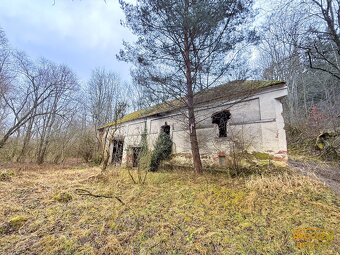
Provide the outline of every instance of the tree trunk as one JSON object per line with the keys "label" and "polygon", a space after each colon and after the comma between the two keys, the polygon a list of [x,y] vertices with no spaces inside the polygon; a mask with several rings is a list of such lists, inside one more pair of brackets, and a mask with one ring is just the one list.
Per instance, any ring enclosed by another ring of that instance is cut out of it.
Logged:
{"label": "tree trunk", "polygon": [[195,172],[199,174],[203,172],[198,143],[196,129],[196,125],[194,109],[194,103],[193,84],[191,70],[190,52],[189,39],[188,31],[185,31],[184,36],[184,54],[186,74],[187,95],[188,113],[189,117],[188,126],[190,134],[190,141],[194,168]]}
{"label": "tree trunk", "polygon": [[13,142],[13,148],[12,152],[11,159],[13,162],[17,162],[17,152],[19,147],[21,134],[21,130],[19,130],[21,129],[17,130],[17,134],[15,140]]}
{"label": "tree trunk", "polygon": [[18,157],[17,161],[20,162],[25,162],[27,150],[29,144],[31,139],[33,126],[34,120],[33,116],[29,121],[26,133],[24,139],[24,140],[21,151]]}
{"label": "tree trunk", "polygon": [[8,139],[9,139],[10,135],[8,133],[6,134],[5,135],[0,141],[0,149],[4,146]]}
{"label": "tree trunk", "polygon": [[106,141],[108,140],[109,129],[103,132],[105,132],[104,140],[101,141],[102,146],[102,172],[105,172],[107,168],[109,162],[110,152],[110,142]]}
{"label": "tree trunk", "polygon": [[43,164],[44,163],[44,159],[45,155],[42,151],[37,157],[37,159],[36,163],[39,165]]}
{"label": "tree trunk", "polygon": [[192,153],[193,159],[194,169],[196,173],[201,173],[203,172],[198,143],[196,129],[195,122],[194,109],[192,108],[187,110],[189,111],[189,124],[190,140]]}
{"label": "tree trunk", "polygon": [[0,149],[5,145],[7,141],[10,137],[13,134],[21,127],[23,122],[19,122],[17,123],[7,131],[0,141]]}
{"label": "tree trunk", "polygon": [[56,118],[58,102],[59,98],[57,94],[54,99],[53,103],[50,109],[50,113],[46,115],[46,119],[44,119],[42,129],[43,129],[41,135],[40,141],[38,149],[37,159],[37,163],[40,164],[44,163],[48,147],[50,142],[52,130],[52,126],[54,125]]}

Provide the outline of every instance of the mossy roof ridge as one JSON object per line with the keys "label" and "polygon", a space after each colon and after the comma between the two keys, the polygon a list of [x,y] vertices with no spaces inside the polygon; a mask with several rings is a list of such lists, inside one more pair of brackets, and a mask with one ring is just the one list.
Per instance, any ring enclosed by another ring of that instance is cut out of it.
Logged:
{"label": "mossy roof ridge", "polygon": [[124,123],[130,121],[138,119],[149,116],[154,115],[158,113],[164,112],[174,109],[168,104],[163,103],[144,109],[143,109],[130,113],[119,119],[115,122],[110,122],[99,128],[100,129],[116,125]]}
{"label": "mossy roof ridge", "polygon": [[282,85],[286,83],[284,81],[272,80],[235,80],[237,81],[228,82],[216,87],[213,87],[198,93],[195,96],[195,104],[199,104],[204,103],[211,101],[217,101],[222,99],[231,101],[234,100],[249,97],[261,91],[273,86],[278,85]]}
{"label": "mossy roof ridge", "polygon": [[[244,97],[244,98],[249,97],[255,94],[255,93],[277,85],[283,85],[286,83],[284,81],[274,80],[237,80],[204,90],[195,94],[194,101],[196,105],[212,101],[223,100],[221,99],[229,100],[233,100]],[[115,122],[110,122],[99,128],[104,128],[112,126],[134,120],[170,111],[180,108],[184,107],[184,104],[178,100],[174,100],[169,103],[164,103],[160,104],[144,109],[133,112],[126,115],[122,118]]]}

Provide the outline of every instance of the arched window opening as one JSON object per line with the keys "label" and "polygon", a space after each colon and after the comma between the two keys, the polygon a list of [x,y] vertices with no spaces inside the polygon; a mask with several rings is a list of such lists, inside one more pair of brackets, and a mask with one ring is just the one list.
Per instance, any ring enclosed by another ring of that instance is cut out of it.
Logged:
{"label": "arched window opening", "polygon": [[170,135],[170,127],[167,123],[166,121],[165,124],[166,125],[161,126],[161,132],[163,132],[169,135]]}
{"label": "arched window opening", "polygon": [[217,124],[219,129],[219,137],[227,137],[227,123],[231,116],[231,114],[229,110],[222,110],[224,111],[217,112],[213,114],[211,118],[212,118],[212,122],[213,124]]}

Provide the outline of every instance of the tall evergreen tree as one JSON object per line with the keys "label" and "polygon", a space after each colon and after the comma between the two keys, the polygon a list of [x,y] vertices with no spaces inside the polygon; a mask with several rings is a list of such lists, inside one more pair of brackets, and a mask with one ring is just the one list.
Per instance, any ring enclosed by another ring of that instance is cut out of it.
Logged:
{"label": "tall evergreen tree", "polygon": [[224,79],[235,63],[236,52],[242,50],[239,45],[254,41],[255,33],[250,30],[253,14],[252,10],[253,0],[137,0],[135,5],[119,0],[126,17],[125,25],[137,36],[137,41],[133,44],[124,43],[125,48],[119,53],[119,59],[133,63],[135,67],[133,74],[137,79],[140,85],[146,87],[164,101],[175,99],[186,107],[187,111],[183,112],[187,120],[194,166],[196,172],[201,174],[202,168],[196,130],[195,107],[195,94],[214,85]]}

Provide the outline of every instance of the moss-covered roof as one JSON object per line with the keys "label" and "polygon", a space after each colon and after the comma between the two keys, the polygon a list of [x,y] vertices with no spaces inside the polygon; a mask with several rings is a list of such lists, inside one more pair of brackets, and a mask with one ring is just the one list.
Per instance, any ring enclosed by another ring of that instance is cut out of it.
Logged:
{"label": "moss-covered roof", "polygon": [[[194,99],[195,105],[197,105],[208,102],[222,100],[226,100],[230,101],[249,97],[261,91],[274,86],[279,85],[283,85],[286,83],[283,81],[269,80],[248,80],[246,81],[235,81],[226,83],[219,86],[208,89],[195,94]],[[144,109],[127,114],[116,122],[110,122],[99,128],[101,129],[134,120],[158,114],[163,113],[184,107],[184,103],[179,100],[174,100],[167,103],[160,104],[146,109]]]}

